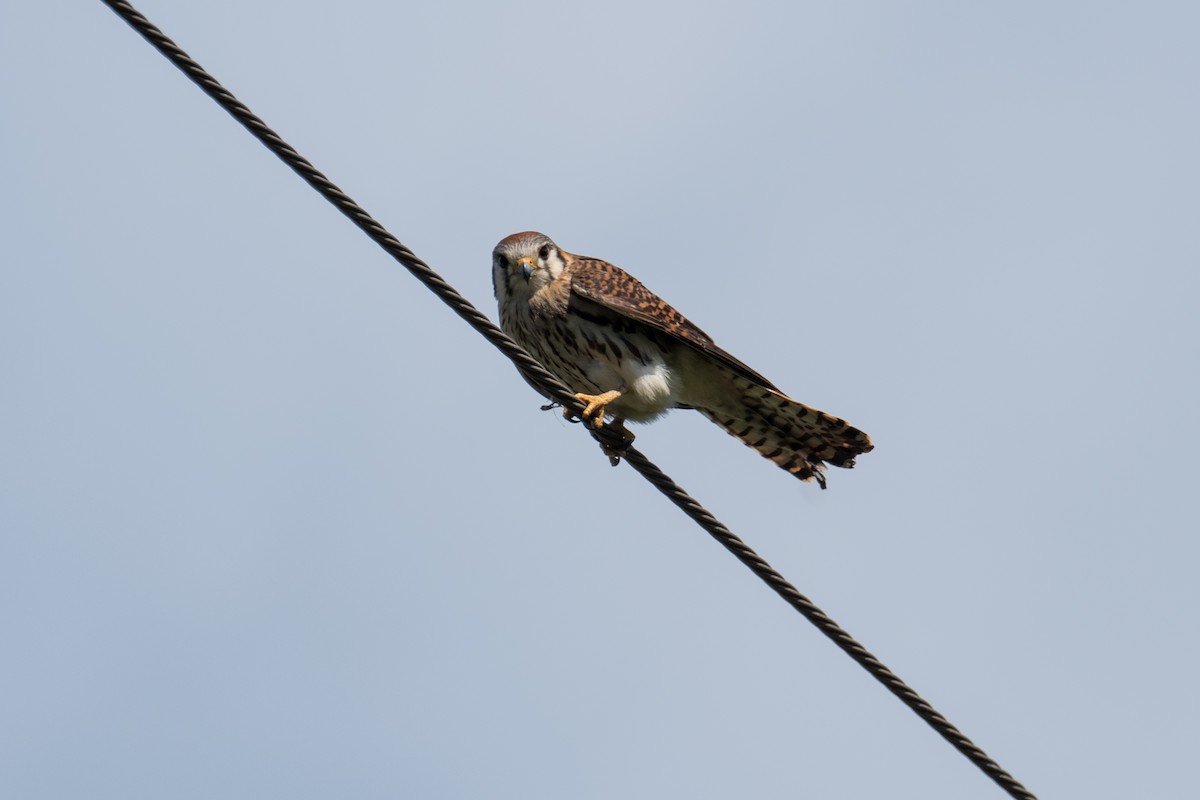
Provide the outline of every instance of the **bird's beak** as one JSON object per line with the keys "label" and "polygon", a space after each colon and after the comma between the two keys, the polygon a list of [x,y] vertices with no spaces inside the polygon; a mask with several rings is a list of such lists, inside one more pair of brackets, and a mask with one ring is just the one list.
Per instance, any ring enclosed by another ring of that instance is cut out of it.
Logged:
{"label": "bird's beak", "polygon": [[530,257],[520,258],[517,264],[517,271],[528,283],[536,267],[531,258]]}

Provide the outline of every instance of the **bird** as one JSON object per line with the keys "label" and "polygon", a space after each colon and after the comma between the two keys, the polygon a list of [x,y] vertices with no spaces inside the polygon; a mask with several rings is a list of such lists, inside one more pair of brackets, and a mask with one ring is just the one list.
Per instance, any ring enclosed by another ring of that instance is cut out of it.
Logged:
{"label": "bird", "polygon": [[[770,381],[715,344],[712,338],[628,273],[607,261],[568,253],[542,232],[526,231],[504,237],[493,250],[492,275],[501,329],[576,393],[585,421],[600,428],[611,415],[613,427],[633,439],[623,422],[648,422],[673,409],[694,409],[800,480],[826,486],[825,465],[852,468],[857,456],[874,449],[869,436],[843,420],[791,399]],[[616,465],[616,453],[606,451]]]}

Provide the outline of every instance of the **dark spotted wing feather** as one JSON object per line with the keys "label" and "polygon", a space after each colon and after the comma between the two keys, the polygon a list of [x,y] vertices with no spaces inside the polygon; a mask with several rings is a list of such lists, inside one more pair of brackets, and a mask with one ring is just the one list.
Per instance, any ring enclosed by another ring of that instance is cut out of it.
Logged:
{"label": "dark spotted wing feather", "polygon": [[675,309],[644,286],[640,281],[614,265],[598,259],[576,256],[571,273],[571,288],[574,295],[593,302],[613,312],[636,321],[686,344],[723,364],[758,385],[778,391],[770,381],[716,345],[710,337]]}

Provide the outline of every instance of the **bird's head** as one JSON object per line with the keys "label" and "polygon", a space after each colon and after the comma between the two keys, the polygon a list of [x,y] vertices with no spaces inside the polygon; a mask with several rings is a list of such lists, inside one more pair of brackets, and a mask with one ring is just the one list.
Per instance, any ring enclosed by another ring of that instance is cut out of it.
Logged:
{"label": "bird's head", "polygon": [[529,231],[510,235],[499,242],[494,249],[492,271],[494,292],[498,301],[507,297],[528,297],[555,280],[563,271],[565,264],[561,251],[550,238],[540,233]]}

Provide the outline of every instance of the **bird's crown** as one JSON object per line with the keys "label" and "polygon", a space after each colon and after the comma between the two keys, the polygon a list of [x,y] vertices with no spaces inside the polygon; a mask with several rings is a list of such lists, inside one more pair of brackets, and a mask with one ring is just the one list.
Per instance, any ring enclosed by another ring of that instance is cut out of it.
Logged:
{"label": "bird's crown", "polygon": [[499,253],[512,254],[536,251],[544,245],[555,246],[552,240],[544,234],[534,231],[525,231],[508,235],[496,245],[494,252]]}

